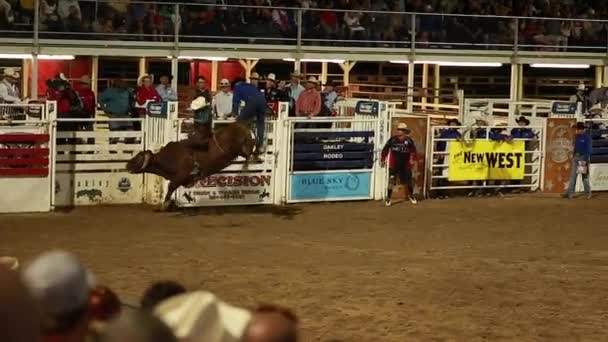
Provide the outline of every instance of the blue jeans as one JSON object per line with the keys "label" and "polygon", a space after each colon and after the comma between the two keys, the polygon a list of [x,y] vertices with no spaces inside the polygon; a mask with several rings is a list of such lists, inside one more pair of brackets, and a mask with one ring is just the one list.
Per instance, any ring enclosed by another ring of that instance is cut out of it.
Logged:
{"label": "blue jeans", "polygon": [[264,145],[265,117],[266,112],[268,107],[265,99],[261,93],[260,96],[252,97],[246,102],[245,106],[240,113],[237,120],[242,121],[249,121],[255,118],[256,122],[256,143],[259,148]]}
{"label": "blue jeans", "polygon": [[589,172],[590,174],[589,165],[589,160],[583,156],[578,154],[574,156],[572,162],[572,166],[570,178],[567,193],[569,195],[575,192],[576,183],[578,175],[577,173],[578,163],[580,161],[586,161],[588,169],[586,174],[580,175],[582,176],[584,191],[586,193],[590,193],[591,189],[589,181]]}

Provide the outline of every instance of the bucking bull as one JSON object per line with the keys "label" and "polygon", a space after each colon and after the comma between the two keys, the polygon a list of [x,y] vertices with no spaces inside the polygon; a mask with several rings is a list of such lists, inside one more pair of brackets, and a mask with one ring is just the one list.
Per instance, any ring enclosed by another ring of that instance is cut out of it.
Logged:
{"label": "bucking bull", "polygon": [[170,142],[157,153],[148,150],[140,152],[127,163],[127,170],[132,173],[150,173],[163,177],[169,181],[168,189],[161,208],[162,212],[168,210],[171,205],[171,197],[175,190],[181,186],[192,186],[196,182],[220,171],[231,164],[240,155],[248,160],[253,153],[256,142],[252,132],[245,123],[237,121],[217,130],[209,140],[206,151],[193,148],[189,140]]}

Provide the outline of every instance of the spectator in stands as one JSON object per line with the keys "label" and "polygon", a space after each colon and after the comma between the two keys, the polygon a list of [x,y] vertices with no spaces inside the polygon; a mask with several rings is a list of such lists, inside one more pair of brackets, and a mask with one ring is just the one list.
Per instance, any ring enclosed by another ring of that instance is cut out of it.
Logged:
{"label": "spectator in stands", "polygon": [[213,102],[214,111],[217,117],[221,119],[227,119],[231,116],[232,110],[233,95],[230,88],[230,82],[226,79],[222,79],[220,82],[220,91],[216,93]]}
{"label": "spectator in stands", "polygon": [[334,83],[330,81],[326,83],[322,93],[324,106],[331,112],[335,111],[334,110],[334,106],[338,98],[338,95],[335,89],[335,87]]}
{"label": "spectator in stands", "polygon": [[531,139],[535,138],[535,133],[529,128],[526,127],[530,125],[530,121],[524,116],[520,116],[516,121],[519,127],[517,128],[513,128],[511,131],[511,138],[516,139]]}
{"label": "spectator in stands", "polygon": [[57,250],[44,253],[36,258],[24,271],[23,276],[26,285],[41,309],[44,316],[42,330],[45,341],[83,341],[87,335],[89,322],[88,309],[89,294],[94,287],[94,280],[92,275],[75,255],[62,251]]}
{"label": "spectator in stands", "polygon": [[138,78],[138,88],[136,92],[135,97],[136,106],[138,109],[138,113],[140,117],[147,115],[147,110],[149,103],[154,102],[159,102],[162,100],[156,89],[153,86],[152,80],[150,76],[146,74],[143,75]]}
{"label": "spectator in stands", "polygon": [[41,30],[52,32],[57,32],[62,31],[63,27],[59,17],[58,11],[57,0],[40,0],[40,24]]}
{"label": "spectator in stands", "polygon": [[0,341],[7,342],[41,342],[40,326],[42,324],[39,310],[34,300],[20,278],[18,273],[0,265]]}
{"label": "spectator in stands", "polygon": [[81,11],[78,0],[58,0],[57,9],[57,13],[61,21],[64,26],[64,30],[70,32],[78,32],[81,30],[82,16]]}
{"label": "spectator in stands", "polygon": [[349,11],[344,13],[344,21],[346,28],[347,40],[367,40],[367,33],[366,28],[362,26],[361,21],[363,14],[362,12],[354,11]]}
{"label": "spectator in stands", "polygon": [[339,28],[337,12],[332,10],[330,7],[326,9],[321,11],[320,14],[320,28],[321,38],[329,40],[329,42],[338,38]]}
{"label": "spectator in stands", "polygon": [[140,311],[133,311],[122,315],[108,325],[106,330],[100,342],[176,342],[178,341],[171,329],[160,319],[146,312]]}
{"label": "spectator in stands", "polygon": [[0,0],[0,30],[12,30],[14,27],[14,20],[15,22],[14,13],[11,4],[5,0]]}
{"label": "spectator in stands", "polygon": [[576,134],[574,142],[574,152],[572,161],[571,172],[568,188],[566,193],[562,195],[565,198],[572,198],[576,188],[576,182],[579,174],[581,175],[583,183],[584,190],[587,195],[587,199],[592,199],[591,187],[589,181],[589,167],[592,149],[592,140],[585,130],[585,124],[579,121],[576,125]]}
{"label": "spectator in stands", "polygon": [[258,73],[257,72],[253,72],[250,77],[250,83],[253,85],[257,88],[259,88],[259,81],[260,77]]}
{"label": "spectator in stands", "polygon": [[158,305],[155,310],[156,316],[160,318],[172,329],[178,339],[185,341],[218,341],[218,336],[222,336],[221,341],[241,341],[247,327],[251,319],[251,313],[246,310],[232,306],[222,301],[211,293],[203,291],[195,291],[171,297]]}
{"label": "spectator in stands", "polygon": [[206,80],[204,76],[198,76],[196,80],[196,84],[194,97],[195,99],[199,97],[204,97],[208,104],[212,102],[212,96],[210,91],[206,87]]}
{"label": "spectator in stands", "polygon": [[266,99],[268,103],[285,102],[289,99],[287,95],[284,91],[277,88],[276,83],[276,75],[272,73],[269,73],[266,79],[266,89],[265,93]]}
{"label": "spectator in stands", "polygon": [[251,319],[242,339],[245,342],[271,342],[275,341],[288,342],[298,342],[298,320],[294,313],[288,309],[272,305],[262,305],[255,309]]}
{"label": "spectator in stands", "polygon": [[296,116],[302,117],[306,117],[310,118],[315,117],[320,113],[321,109],[321,99],[320,92],[316,90],[317,82],[315,77],[312,76],[307,80],[305,89],[298,98],[296,102]]}
{"label": "spectator in stands", "polygon": [[414,141],[409,135],[411,131],[405,123],[402,122],[397,125],[397,134],[388,139],[382,150],[381,157],[381,165],[384,167],[388,158],[389,164],[389,183],[387,189],[387,193],[385,201],[385,206],[392,206],[391,200],[394,187],[398,177],[401,184],[406,186],[408,191],[408,198],[412,204],[417,204],[412,176],[412,165],[415,159],[416,153],[416,147]]}
{"label": "spectator in stands", "polygon": [[160,97],[162,101],[177,101],[177,91],[172,88],[170,83],[173,77],[169,75],[160,75],[160,84],[155,88]]}
{"label": "spectator in stands", "polygon": [[113,18],[114,26],[118,27],[127,21],[128,12],[128,8],[131,0],[112,0],[107,3],[109,7],[110,11],[109,17]]}
{"label": "spectator in stands", "polygon": [[159,303],[171,297],[185,293],[186,293],[186,288],[181,284],[177,282],[173,281],[160,281],[153,284],[145,290],[141,300],[140,305],[141,310],[152,312]]}
{"label": "spectator in stands", "polygon": [[[13,68],[5,68],[1,74],[0,89],[0,104],[21,104],[22,102],[19,94],[19,90],[17,86],[20,76],[18,72]],[[18,108],[12,108],[4,107],[0,109],[0,119],[13,118],[19,112]]]}
{"label": "spectator in stands", "polygon": [[[121,79],[114,80],[114,86],[107,89],[102,93],[99,99],[100,106],[111,119],[122,119],[129,118],[134,97],[132,90],[128,88],[125,82]],[[128,121],[109,121],[109,127],[111,131],[118,131],[133,130],[133,123]]]}
{"label": "spectator in stands", "polygon": [[586,88],[584,84],[580,83],[577,88],[575,94],[570,97],[570,102],[578,104],[577,105],[577,112],[582,114],[587,112],[587,104],[588,100],[586,94]]}
{"label": "spectator in stands", "polygon": [[[295,71],[291,76],[291,80],[289,86],[287,86],[287,93],[290,98],[290,113],[292,110],[295,115],[295,105],[300,95],[304,91],[304,87],[300,83],[301,75],[299,71]],[[290,115],[293,116],[291,112]]]}

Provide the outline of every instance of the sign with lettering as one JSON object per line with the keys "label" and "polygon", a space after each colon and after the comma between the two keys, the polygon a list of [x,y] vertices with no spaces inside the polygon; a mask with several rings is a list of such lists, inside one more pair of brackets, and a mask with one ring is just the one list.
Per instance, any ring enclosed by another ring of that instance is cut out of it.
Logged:
{"label": "sign with lettering", "polygon": [[568,102],[554,102],[552,106],[552,112],[553,114],[566,115],[575,115],[577,110],[577,104],[575,101],[574,103]]}
{"label": "sign with lettering", "polygon": [[186,207],[191,207],[219,205],[260,204],[273,204],[272,192],[273,180],[270,172],[263,172],[261,173],[224,173],[211,176],[200,181],[190,188],[180,188],[177,192],[177,199],[179,206]]}
{"label": "sign with lettering", "polygon": [[449,142],[450,159],[448,171],[448,180],[453,181],[484,180],[520,180],[524,178],[525,160],[525,142],[521,141],[504,142],[488,141],[478,141],[471,144],[467,144],[459,141]]}
{"label": "sign with lettering", "polygon": [[295,174],[291,176],[291,185],[290,200],[303,200],[362,199],[371,198],[371,189],[370,185],[371,179],[371,173],[368,171],[364,172],[349,172],[327,173],[309,173]]}
{"label": "sign with lettering", "polygon": [[355,113],[357,114],[368,115],[372,115],[377,116],[379,112],[379,102],[375,101],[366,101],[360,100],[362,101],[357,101],[355,108]]}

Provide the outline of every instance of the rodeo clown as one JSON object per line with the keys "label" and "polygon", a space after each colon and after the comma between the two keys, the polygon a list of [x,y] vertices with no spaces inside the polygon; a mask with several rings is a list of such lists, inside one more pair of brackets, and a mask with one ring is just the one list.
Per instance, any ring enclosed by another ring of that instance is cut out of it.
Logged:
{"label": "rodeo clown", "polygon": [[410,136],[410,130],[406,123],[399,123],[397,129],[397,134],[391,137],[386,143],[381,154],[381,164],[383,168],[386,164],[386,160],[388,156],[389,174],[389,181],[385,203],[386,207],[391,206],[391,199],[393,188],[396,184],[396,178],[399,177],[400,185],[406,185],[408,189],[408,199],[413,204],[417,203],[415,198],[411,167],[415,159],[416,149],[414,142]]}

